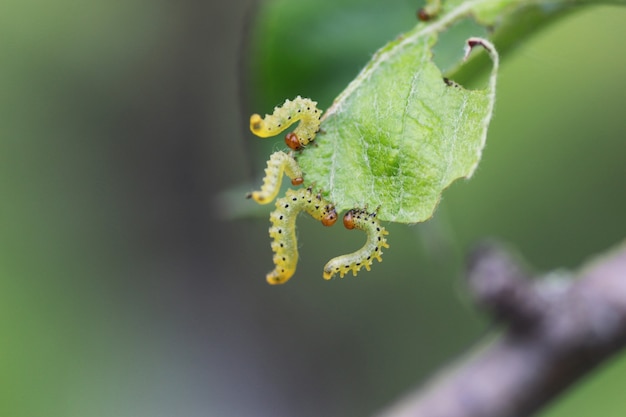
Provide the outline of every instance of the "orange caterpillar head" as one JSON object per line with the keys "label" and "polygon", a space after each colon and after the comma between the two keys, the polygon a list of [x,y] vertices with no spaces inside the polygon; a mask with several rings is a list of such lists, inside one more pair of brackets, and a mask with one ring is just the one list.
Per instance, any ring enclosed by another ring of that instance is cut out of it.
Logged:
{"label": "orange caterpillar head", "polygon": [[302,149],[302,146],[298,137],[295,133],[291,132],[292,133],[288,133],[285,137],[285,143],[290,149],[294,150],[298,150]]}

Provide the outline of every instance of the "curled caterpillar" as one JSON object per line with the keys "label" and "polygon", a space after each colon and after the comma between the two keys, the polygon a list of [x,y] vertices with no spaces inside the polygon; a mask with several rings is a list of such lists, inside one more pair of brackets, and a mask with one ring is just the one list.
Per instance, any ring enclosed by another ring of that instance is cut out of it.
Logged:
{"label": "curled caterpillar", "polygon": [[316,108],[317,103],[309,99],[298,96],[292,101],[287,99],[283,105],[275,108],[273,114],[267,115],[263,118],[258,114],[253,114],[250,119],[250,130],[256,135],[263,138],[274,136],[280,133],[296,122],[301,121],[293,132],[288,134],[285,139],[287,146],[294,150],[300,149],[312,141],[319,130],[320,122],[322,111]]}
{"label": "curled caterpillar", "polygon": [[292,185],[296,186],[303,183],[303,175],[299,166],[293,156],[281,151],[277,151],[271,155],[269,160],[268,160],[262,187],[259,191],[255,191],[248,194],[246,198],[251,198],[260,204],[267,204],[273,200],[279,192],[282,181],[283,173],[287,175],[291,180]]}
{"label": "curled caterpillar", "polygon": [[382,263],[382,248],[389,248],[385,237],[388,233],[376,217],[376,213],[367,213],[366,211],[358,209],[352,209],[346,213],[343,219],[344,226],[348,229],[357,229],[364,230],[367,234],[367,240],[364,246],[355,252],[341,256],[332,259],[325,265],[323,275],[324,279],[328,280],[338,273],[343,278],[346,273],[351,271],[355,277],[357,273],[363,266],[369,271],[374,258]]}
{"label": "curled caterpillar", "polygon": [[273,260],[276,267],[266,277],[269,284],[282,284],[289,280],[295,272],[298,259],[298,254],[296,232],[296,217],[301,211],[305,211],[315,219],[321,221],[324,226],[331,226],[337,221],[337,214],[333,205],[323,199],[320,194],[314,195],[311,188],[296,190],[288,190],[285,197],[276,200],[276,209],[270,215],[271,226],[268,233],[273,240],[271,246],[274,253]]}

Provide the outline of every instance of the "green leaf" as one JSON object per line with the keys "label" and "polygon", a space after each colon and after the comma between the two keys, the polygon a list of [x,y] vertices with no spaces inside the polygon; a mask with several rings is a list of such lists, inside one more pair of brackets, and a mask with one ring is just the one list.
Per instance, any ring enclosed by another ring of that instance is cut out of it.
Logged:
{"label": "green leaf", "polygon": [[[481,86],[480,79],[494,65],[486,54],[475,54],[465,62],[460,61],[463,40],[470,36],[488,36],[502,54],[515,49],[517,45],[550,24],[587,4],[626,4],[625,0],[444,0],[438,7],[434,0],[427,7],[436,14],[432,21],[419,23],[415,28],[381,49],[358,76],[326,112],[316,143],[297,156],[307,183],[319,189],[342,210],[366,206],[372,210],[379,208],[379,217],[384,220],[410,223],[424,221],[431,216],[443,189],[457,178],[470,176],[477,165],[484,142],[484,132],[492,110],[484,111],[493,104],[493,89],[451,92],[443,86],[437,65],[445,75],[465,86]],[[352,58],[365,46],[359,43],[392,24],[399,30],[407,23],[385,11],[400,9],[400,2],[375,13],[378,22],[373,26],[369,20],[372,1],[338,0],[304,0],[297,2],[274,0],[265,12],[255,36],[265,41],[258,45],[254,58],[258,87],[273,105],[299,93],[323,104],[328,102],[337,81],[346,79],[346,68],[353,69],[356,64]],[[331,30],[347,26],[373,28],[348,37]],[[454,118],[460,102],[469,106],[463,117]],[[445,132],[456,132],[456,136],[451,141]],[[292,31],[293,27],[306,27],[307,31]],[[406,10],[401,10],[401,15],[414,15]],[[473,123],[482,119],[485,124]]]}
{"label": "green leaf", "polygon": [[431,217],[443,190],[456,179],[470,176],[479,162],[495,97],[495,82],[498,60],[495,50],[487,41],[479,41],[488,48],[494,62],[488,86],[482,90],[468,90],[445,80],[432,59],[431,49],[437,40],[438,32],[445,24],[433,25],[419,25],[411,32],[381,49],[361,73],[345,90],[326,113],[315,146],[310,146],[298,156],[298,160],[308,183],[319,189],[341,210],[357,207],[378,208],[378,217],[383,220],[407,223],[421,222]]}

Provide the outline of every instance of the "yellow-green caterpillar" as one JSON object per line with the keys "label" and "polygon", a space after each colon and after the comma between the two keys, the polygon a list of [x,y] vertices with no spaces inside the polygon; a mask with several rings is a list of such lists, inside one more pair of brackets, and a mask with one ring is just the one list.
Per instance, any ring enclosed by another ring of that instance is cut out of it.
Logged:
{"label": "yellow-green caterpillar", "polygon": [[286,136],[285,141],[290,148],[296,150],[300,149],[312,141],[319,129],[322,111],[316,108],[317,102],[298,96],[293,100],[287,99],[282,106],[275,107],[273,114],[267,115],[263,118],[258,114],[253,114],[250,119],[250,130],[256,135],[263,138],[274,136],[280,133],[297,121],[301,121],[294,131]]}
{"label": "yellow-green caterpillar", "polygon": [[[337,221],[337,214],[333,204],[325,200],[320,193],[314,194],[311,188],[296,190],[288,190],[285,196],[275,201],[276,208],[270,215],[271,226],[269,232],[272,241],[273,259],[275,268],[265,276],[270,284],[281,284],[287,282],[295,272],[299,256],[297,247],[296,226],[296,217],[303,210],[326,226],[332,226]],[[275,108],[273,114],[261,118],[257,113],[250,117],[250,129],[256,136],[267,137],[277,135],[294,123],[301,121],[294,131],[286,135],[285,142],[293,150],[300,150],[314,139],[319,130],[321,113],[316,106],[316,102],[298,96],[292,101],[287,99],[282,106]],[[337,272],[342,277],[351,270],[355,276],[363,266],[369,271],[374,259],[382,261],[382,248],[389,248],[385,237],[388,233],[380,224],[375,213],[369,213],[364,210],[354,209],[347,212],[343,220],[345,228],[364,230],[367,234],[367,241],[362,248],[352,253],[331,259],[324,268],[323,277],[330,280]],[[279,151],[272,154],[268,161],[262,186],[260,190],[249,193],[247,197],[253,199],[260,204],[266,204],[275,199],[281,186],[283,174],[291,178],[292,185],[299,185],[303,183],[303,173],[294,157],[293,152],[287,153]]]}
{"label": "yellow-green caterpillar", "polygon": [[265,171],[265,175],[261,189],[248,194],[246,198],[251,198],[260,204],[267,204],[274,200],[279,191],[282,181],[283,173],[287,175],[291,180],[292,186],[300,185],[303,181],[302,172],[299,166],[293,156],[281,151],[279,151],[272,154],[269,159]]}
{"label": "yellow-green caterpillar", "polygon": [[296,190],[288,190],[285,197],[276,200],[276,208],[270,215],[271,226],[268,233],[273,240],[271,245],[274,255],[273,260],[276,267],[266,277],[269,284],[281,284],[289,280],[295,272],[298,259],[298,254],[296,232],[296,217],[301,211],[305,211],[315,219],[321,221],[324,226],[331,226],[337,221],[337,214],[333,205],[328,202],[319,194],[314,195],[311,188]]}
{"label": "yellow-green caterpillar", "polygon": [[324,267],[323,277],[328,280],[338,273],[343,278],[346,273],[351,271],[355,277],[357,273],[363,266],[369,271],[374,259],[382,263],[382,248],[389,248],[385,237],[388,233],[376,217],[376,213],[369,213],[360,209],[352,209],[346,213],[343,219],[344,225],[347,229],[357,229],[364,230],[367,234],[367,240],[364,246],[358,250],[352,253],[331,259]]}

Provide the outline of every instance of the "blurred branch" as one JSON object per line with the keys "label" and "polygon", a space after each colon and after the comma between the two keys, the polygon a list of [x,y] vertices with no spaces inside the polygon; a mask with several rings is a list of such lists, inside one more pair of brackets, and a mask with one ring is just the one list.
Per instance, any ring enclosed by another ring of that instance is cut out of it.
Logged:
{"label": "blurred branch", "polygon": [[556,274],[532,281],[509,253],[501,247],[491,243],[481,245],[469,256],[467,277],[470,291],[477,304],[493,315],[505,325],[505,330],[493,340],[471,352],[425,387],[411,394],[380,414],[379,417],[510,417],[531,415],[626,344],[626,242],[615,250],[599,257],[584,267],[576,280]]}

